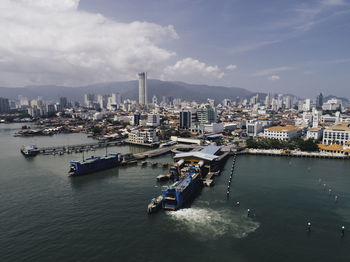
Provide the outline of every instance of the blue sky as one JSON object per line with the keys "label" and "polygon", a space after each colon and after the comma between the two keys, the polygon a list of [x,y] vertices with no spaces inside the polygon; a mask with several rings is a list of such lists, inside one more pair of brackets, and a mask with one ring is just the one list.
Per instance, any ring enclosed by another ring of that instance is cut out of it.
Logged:
{"label": "blue sky", "polygon": [[137,71],[148,71],[149,76],[156,79],[183,81],[194,83],[242,87],[252,91],[283,93],[291,93],[302,96],[314,97],[317,92],[341,96],[350,97],[350,0],[281,1],[235,0],[202,1],[198,0],[184,1],[155,0],[151,1],[128,0],[3,0],[0,5],[5,12],[0,13],[0,31],[5,41],[0,42],[0,86],[16,86],[38,84],[79,85],[101,82],[136,79]]}

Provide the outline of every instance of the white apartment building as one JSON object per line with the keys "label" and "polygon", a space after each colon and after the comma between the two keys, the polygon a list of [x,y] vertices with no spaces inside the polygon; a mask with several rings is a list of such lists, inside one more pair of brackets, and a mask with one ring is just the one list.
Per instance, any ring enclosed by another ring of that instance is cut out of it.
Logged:
{"label": "white apartment building", "polygon": [[290,140],[296,138],[298,135],[298,130],[296,126],[274,126],[264,130],[264,134],[263,137],[266,138],[284,140]]}
{"label": "white apartment building", "polygon": [[324,130],[323,135],[323,139],[322,143],[325,144],[329,145],[334,144],[344,145],[348,142],[350,142],[350,123],[346,122],[339,122],[328,128]]}
{"label": "white apartment building", "polygon": [[209,124],[204,124],[204,132],[207,133],[220,133],[224,131],[224,124],[222,123],[213,123]]}
{"label": "white apartment building", "polygon": [[322,128],[314,127],[312,128],[310,128],[307,132],[306,139],[310,139],[311,138],[316,140],[320,140],[322,138],[323,130]]}
{"label": "white apartment building", "polygon": [[134,130],[130,133],[129,134],[128,139],[127,141],[131,143],[138,144],[152,144],[158,142],[158,138],[154,129],[146,129],[142,130]]}

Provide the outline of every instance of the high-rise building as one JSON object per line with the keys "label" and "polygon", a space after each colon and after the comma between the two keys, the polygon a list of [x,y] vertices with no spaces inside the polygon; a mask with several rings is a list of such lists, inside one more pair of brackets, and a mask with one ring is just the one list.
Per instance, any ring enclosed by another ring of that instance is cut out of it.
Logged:
{"label": "high-rise building", "polygon": [[68,97],[60,97],[60,104],[62,108],[67,108],[67,103],[68,105],[67,98]]}
{"label": "high-rise building", "polygon": [[184,108],[180,113],[179,117],[180,127],[182,129],[189,129],[191,125],[192,116],[192,112],[188,110],[184,110]]}
{"label": "high-rise building", "polygon": [[216,112],[214,108],[207,104],[205,105],[203,105],[197,109],[196,114],[197,112],[197,116],[198,122],[200,122],[202,124],[210,124],[214,122],[216,122],[217,117]]}
{"label": "high-rise building", "polygon": [[145,72],[143,72],[138,74],[139,80],[139,104],[142,105],[146,105],[147,103],[147,73]]}
{"label": "high-rise building", "polygon": [[84,102],[86,107],[91,108],[92,108],[94,103],[95,97],[95,95],[93,94],[85,94],[84,97]]}
{"label": "high-rise building", "polygon": [[117,105],[120,105],[122,102],[122,97],[120,93],[118,92],[117,91],[116,98]]}
{"label": "high-rise building", "polygon": [[323,97],[322,93],[319,93],[316,97],[316,108],[318,109],[322,109],[323,101]]}
{"label": "high-rise building", "polygon": [[152,100],[152,104],[157,105],[158,104],[158,100],[156,95],[153,95]]}
{"label": "high-rise building", "polygon": [[10,111],[9,100],[6,98],[1,98],[0,96],[0,113],[9,113]]}

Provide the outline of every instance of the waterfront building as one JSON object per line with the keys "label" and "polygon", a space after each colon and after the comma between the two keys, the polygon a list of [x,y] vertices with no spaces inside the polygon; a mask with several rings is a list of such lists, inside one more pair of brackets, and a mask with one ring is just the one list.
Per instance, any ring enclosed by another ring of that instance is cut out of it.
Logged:
{"label": "waterfront building", "polygon": [[143,72],[138,74],[139,80],[139,104],[142,105],[146,105],[147,103],[147,73],[145,72]]}
{"label": "waterfront building", "polygon": [[274,139],[285,140],[291,140],[298,137],[298,130],[296,126],[292,126],[290,125],[288,126],[273,126],[264,130],[264,138]]}
{"label": "waterfront building", "polygon": [[138,144],[153,144],[158,142],[158,138],[154,129],[148,128],[147,129],[139,130],[134,130],[130,132],[127,140],[129,143]]}
{"label": "waterfront building", "polygon": [[7,98],[1,98],[0,96],[0,113],[8,113],[10,112],[10,108],[9,101]]}
{"label": "waterfront building", "polygon": [[348,142],[350,142],[350,123],[346,122],[338,122],[332,126],[327,128],[323,131],[323,139],[322,143],[328,145],[335,144],[344,145]]}

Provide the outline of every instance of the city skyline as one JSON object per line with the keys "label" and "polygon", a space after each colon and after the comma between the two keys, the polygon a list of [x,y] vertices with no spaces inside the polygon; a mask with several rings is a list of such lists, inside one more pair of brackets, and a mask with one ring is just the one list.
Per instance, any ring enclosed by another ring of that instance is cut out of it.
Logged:
{"label": "city skyline", "polygon": [[244,88],[254,92],[299,93],[303,96],[311,96],[319,92],[349,97],[349,38],[347,32],[349,22],[346,14],[350,12],[349,1],[337,0],[299,1],[291,3],[281,3],[277,0],[262,4],[258,1],[248,3],[241,1],[223,1],[215,4],[201,1],[183,1],[179,3],[150,1],[142,10],[134,9],[141,3],[137,1],[128,2],[104,0],[97,5],[95,1],[85,0],[49,1],[13,1],[3,0],[0,5],[5,11],[0,16],[1,25],[4,41],[0,46],[0,86],[11,87],[30,85],[53,85],[76,86],[104,82],[130,80],[135,78],[135,72],[148,71],[150,78],[202,84],[232,86]]}

